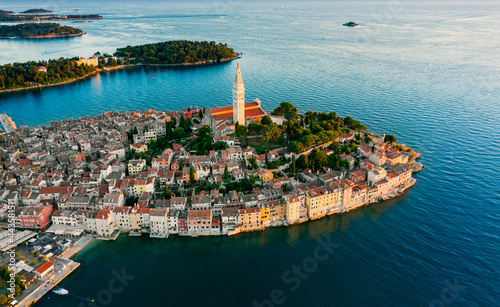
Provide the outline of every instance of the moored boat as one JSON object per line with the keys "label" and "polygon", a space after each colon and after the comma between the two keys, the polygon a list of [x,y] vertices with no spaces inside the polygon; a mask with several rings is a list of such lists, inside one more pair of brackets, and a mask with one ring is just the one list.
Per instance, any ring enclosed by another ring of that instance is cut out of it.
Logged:
{"label": "moored boat", "polygon": [[53,293],[57,294],[58,295],[68,295],[69,293],[69,291],[63,288],[57,287],[53,289]]}

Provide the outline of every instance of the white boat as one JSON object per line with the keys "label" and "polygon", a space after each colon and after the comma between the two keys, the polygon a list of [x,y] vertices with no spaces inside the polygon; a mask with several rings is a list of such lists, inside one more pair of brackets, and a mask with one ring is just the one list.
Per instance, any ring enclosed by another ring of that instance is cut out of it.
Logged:
{"label": "white boat", "polygon": [[53,292],[56,294],[61,295],[67,295],[69,294],[68,290],[65,290],[67,289],[56,287],[58,288],[54,288]]}

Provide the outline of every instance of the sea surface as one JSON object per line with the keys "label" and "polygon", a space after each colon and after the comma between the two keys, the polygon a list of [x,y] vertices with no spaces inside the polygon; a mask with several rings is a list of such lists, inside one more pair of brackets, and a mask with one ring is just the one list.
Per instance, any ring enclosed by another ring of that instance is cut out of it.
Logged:
{"label": "sea surface", "polygon": [[[500,174],[500,6],[498,2],[481,3],[474,1],[428,3],[396,1],[366,2],[285,2],[251,3],[237,0],[214,0],[188,4],[172,2],[87,2],[76,5],[64,1],[0,2],[0,8],[18,11],[35,7],[49,8],[58,13],[73,13],[78,6],[81,14],[100,13],[106,18],[88,23],[62,23],[79,27],[88,33],[84,36],[59,40],[0,40],[0,63],[74,56],[90,56],[96,51],[112,53],[117,47],[176,39],[222,41],[244,55],[239,59],[248,101],[258,97],[269,112],[281,101],[291,102],[302,111],[334,111],[343,116],[350,115],[370,127],[371,131],[396,135],[398,141],[421,151],[426,169],[415,176],[418,184],[398,199],[301,225],[230,237],[186,238],[173,236],[166,240],[122,236],[115,242],[97,242],[73,258],[83,265],[60,284],[76,296],[62,297],[48,294],[36,306],[88,306],[80,297],[94,298],[98,306],[497,306],[500,301]],[[0,95],[0,112],[6,112],[17,124],[40,125],[66,118],[96,115],[109,110],[128,111],[149,109],[174,110],[190,106],[213,107],[231,104],[231,90],[237,60],[226,64],[185,68],[131,68],[102,74],[68,85]],[[360,23],[360,27],[350,28],[341,25],[350,20]]]}

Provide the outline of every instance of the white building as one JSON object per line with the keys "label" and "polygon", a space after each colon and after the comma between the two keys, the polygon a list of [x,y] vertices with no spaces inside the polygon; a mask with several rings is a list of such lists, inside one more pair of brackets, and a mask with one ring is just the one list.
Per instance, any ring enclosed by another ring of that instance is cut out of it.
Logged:
{"label": "white building", "polygon": [[125,205],[125,198],[122,192],[120,191],[113,191],[115,192],[107,193],[103,198],[102,206],[103,208],[108,207],[113,208],[117,207],[121,207]]}
{"label": "white building", "polygon": [[131,207],[114,207],[113,210],[115,217],[115,224],[119,231],[124,232],[129,232],[130,230],[130,220],[129,213],[131,209]]}
{"label": "white building", "polygon": [[79,224],[79,221],[73,211],[69,210],[57,210],[53,212],[52,217],[52,222],[55,226],[56,225],[75,226]]}
{"label": "white building", "polygon": [[387,172],[383,169],[379,167],[374,167],[372,170],[368,171],[368,181],[372,183],[378,182],[379,181],[385,179],[387,175]]}
{"label": "white building", "polygon": [[153,237],[160,237],[165,238],[168,234],[168,209],[151,209],[149,214],[150,216],[150,236]]}

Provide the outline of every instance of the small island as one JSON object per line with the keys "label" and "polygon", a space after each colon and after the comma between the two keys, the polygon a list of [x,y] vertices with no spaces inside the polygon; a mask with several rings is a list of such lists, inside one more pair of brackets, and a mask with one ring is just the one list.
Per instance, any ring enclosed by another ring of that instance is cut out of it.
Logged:
{"label": "small island", "polygon": [[201,42],[195,41],[177,40],[179,41],[169,41],[143,45],[135,46],[128,46],[124,48],[118,48],[114,54],[114,56],[123,58],[125,62],[132,64],[191,64],[218,63],[225,60],[234,59],[237,55],[232,48],[228,48],[226,44],[205,41]]}
{"label": "small island", "polygon": [[32,14],[49,13],[53,13],[53,11],[43,9],[39,8],[37,9],[30,9],[23,12],[21,13],[26,14]]}
{"label": "small island", "polygon": [[12,11],[0,10],[0,15],[9,14],[15,13]]}
{"label": "small island", "polygon": [[33,39],[48,38],[61,38],[79,36],[85,34],[85,32],[78,28],[74,28],[69,26],[62,26],[56,23],[27,23],[14,26],[10,26],[4,25],[0,26],[0,39],[23,38]]}
{"label": "small island", "polygon": [[87,77],[95,73],[132,66],[149,65],[174,66],[183,66],[209,64],[215,64],[230,61],[240,56],[225,44],[205,41],[197,42],[180,40],[154,43],[138,46],[129,46],[117,49],[114,55],[96,53],[88,59],[81,57],[53,59],[46,61],[31,61],[24,63],[7,64],[0,67],[3,71],[0,75],[0,92],[14,91],[65,84]]}
{"label": "small island", "polygon": [[354,27],[360,25],[352,21],[349,22],[342,25],[345,26],[350,27]]}

